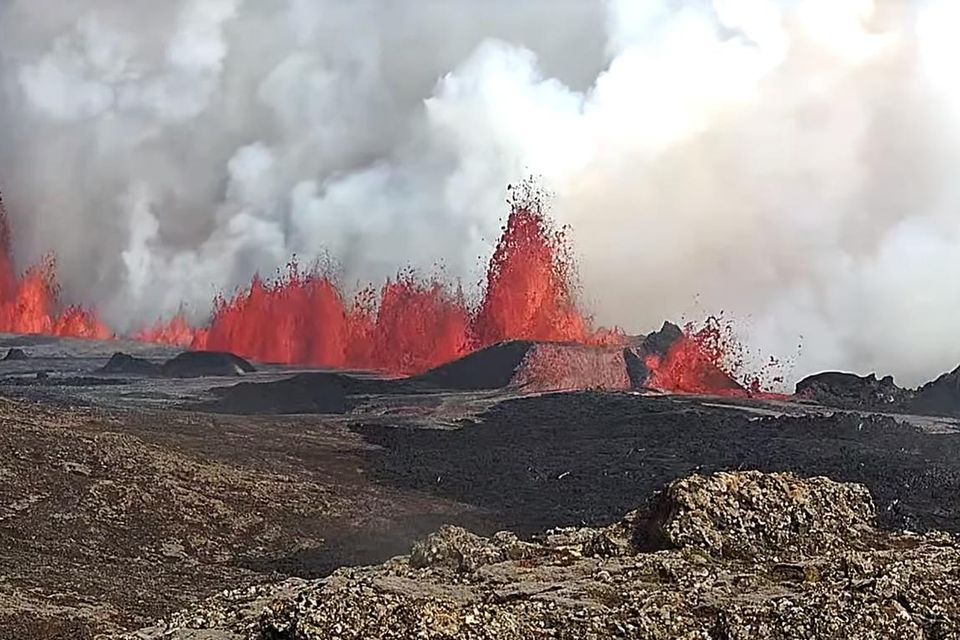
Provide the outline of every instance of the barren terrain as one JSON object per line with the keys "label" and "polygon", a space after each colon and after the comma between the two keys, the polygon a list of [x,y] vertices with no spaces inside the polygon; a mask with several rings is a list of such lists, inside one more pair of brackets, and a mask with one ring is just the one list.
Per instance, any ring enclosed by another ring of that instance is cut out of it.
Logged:
{"label": "barren terrain", "polygon": [[[506,528],[524,538],[554,527],[610,526],[669,482],[696,473],[752,469],[861,483],[873,494],[881,527],[960,533],[960,434],[953,419],[883,415],[796,402],[756,401],[595,391],[524,395],[516,390],[446,390],[315,373],[295,384],[296,398],[317,398],[333,379],[349,401],[335,413],[298,413],[258,409],[239,416],[224,412],[222,388],[242,383],[235,378],[167,379],[95,374],[117,345],[79,342],[13,338],[0,348],[20,345],[31,359],[4,363],[0,405],[0,639],[108,637],[143,627],[226,589],[326,576],[339,567],[374,564],[409,551],[415,542],[444,525],[457,525],[484,536]],[[243,394],[258,394],[256,384],[282,382],[296,371],[258,367],[261,371],[243,377]],[[290,388],[285,382],[269,396],[282,407]],[[144,351],[143,357],[166,358],[172,353]]]}

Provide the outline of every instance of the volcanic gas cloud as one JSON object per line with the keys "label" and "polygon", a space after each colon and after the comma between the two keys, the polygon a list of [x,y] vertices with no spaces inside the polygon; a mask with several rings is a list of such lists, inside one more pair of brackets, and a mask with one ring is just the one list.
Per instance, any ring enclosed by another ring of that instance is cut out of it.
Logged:
{"label": "volcanic gas cloud", "polygon": [[[248,289],[217,299],[208,326],[193,327],[181,316],[135,333],[134,339],[200,349],[228,351],[263,362],[374,370],[400,375],[418,373],[498,342],[517,339],[599,346],[619,346],[626,340],[620,331],[596,328],[577,305],[573,262],[565,229],[555,229],[546,215],[538,191],[527,183],[511,191],[510,214],[485,275],[479,305],[469,307],[460,288],[438,278],[424,278],[405,270],[377,290],[371,287],[349,298],[323,269],[305,270],[292,262],[285,273],[271,282],[255,276]],[[76,306],[63,308],[59,302],[54,260],[50,258],[18,275],[11,259],[10,233],[5,214],[0,207],[0,331],[104,339],[113,335],[92,310]],[[664,355],[647,357],[651,386],[665,390],[704,393],[737,394],[744,388],[732,382],[731,348],[735,344],[719,322],[713,322],[700,329],[689,327]]]}

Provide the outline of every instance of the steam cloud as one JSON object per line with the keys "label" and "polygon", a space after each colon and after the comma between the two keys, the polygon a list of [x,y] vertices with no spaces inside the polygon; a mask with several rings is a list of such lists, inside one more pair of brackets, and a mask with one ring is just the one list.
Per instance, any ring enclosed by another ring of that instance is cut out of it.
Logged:
{"label": "steam cloud", "polygon": [[254,272],[272,273],[295,253],[308,261],[324,250],[342,265],[345,282],[380,281],[406,263],[427,270],[441,261],[447,273],[474,282],[503,221],[505,186],[533,172],[556,194],[553,210],[560,223],[571,223],[587,305],[601,322],[643,332],[666,318],[725,310],[741,323],[746,342],[760,351],[792,356],[803,341],[794,376],[821,368],[893,371],[902,383],[915,383],[960,363],[960,341],[953,340],[960,303],[960,184],[950,178],[960,159],[960,85],[955,80],[960,10],[955,0],[715,0],[711,1],[425,0],[414,2],[310,0],[89,0],[5,0],[0,5],[0,172],[22,263],[55,250],[67,299],[93,304],[119,330],[175,313],[181,304],[202,319],[214,293],[246,283]]}

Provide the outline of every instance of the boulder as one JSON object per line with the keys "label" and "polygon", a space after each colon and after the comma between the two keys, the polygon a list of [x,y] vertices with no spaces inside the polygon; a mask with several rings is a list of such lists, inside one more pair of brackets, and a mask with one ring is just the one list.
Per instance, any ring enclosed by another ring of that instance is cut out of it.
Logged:
{"label": "boulder", "polygon": [[859,545],[863,535],[872,533],[875,526],[876,510],[868,490],[860,484],[837,483],[823,477],[802,479],[791,474],[768,474],[749,470],[745,472],[721,472],[707,476],[695,475],[675,481],[654,497],[646,512],[638,512],[628,515],[623,526],[630,528],[636,549],[685,548],[695,547],[717,557],[734,558],[754,558],[760,556],[797,556]]}
{"label": "boulder", "polygon": [[472,533],[460,527],[447,525],[414,545],[410,557],[410,566],[418,568],[441,567],[464,573],[472,573],[484,566],[508,560],[516,560],[535,557],[538,551],[537,545],[520,541],[518,537],[508,532],[501,532],[489,539]]}

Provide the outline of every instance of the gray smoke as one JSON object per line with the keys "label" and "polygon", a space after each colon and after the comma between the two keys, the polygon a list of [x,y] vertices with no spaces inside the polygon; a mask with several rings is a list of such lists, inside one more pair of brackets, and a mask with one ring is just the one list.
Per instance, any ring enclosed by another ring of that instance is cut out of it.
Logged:
{"label": "gray smoke", "polygon": [[341,264],[345,284],[383,280],[405,264],[477,281],[503,219],[506,184],[536,173],[553,193],[557,220],[572,225],[586,305],[603,322],[642,332],[666,318],[726,310],[752,349],[792,357],[803,340],[794,376],[823,367],[891,371],[910,384],[960,363],[960,344],[953,340],[953,315],[960,310],[960,194],[949,176],[960,155],[960,89],[954,78],[960,10],[955,0],[700,0],[612,0],[606,3],[577,0],[351,0],[87,0],[0,0],[0,180],[11,215],[21,264],[54,250],[68,300],[92,303],[120,331],[176,312],[181,304],[202,319],[215,292],[244,284],[257,271],[268,275],[296,254],[307,261],[324,254]]}

